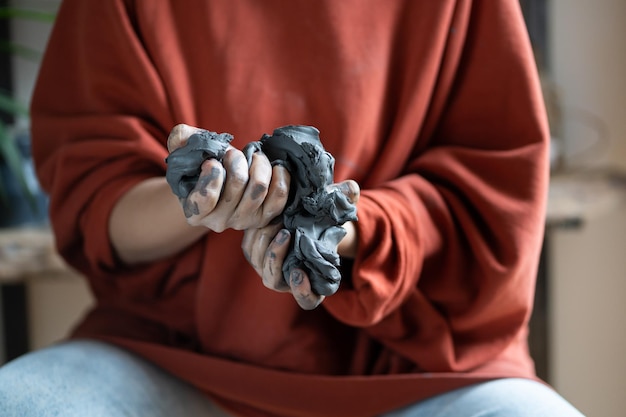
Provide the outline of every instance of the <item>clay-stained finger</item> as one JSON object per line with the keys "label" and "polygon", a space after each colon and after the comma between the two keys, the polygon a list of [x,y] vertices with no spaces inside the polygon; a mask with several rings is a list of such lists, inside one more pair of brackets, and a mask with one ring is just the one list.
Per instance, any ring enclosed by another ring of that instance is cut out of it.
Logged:
{"label": "clay-stained finger", "polygon": [[268,248],[278,232],[280,228],[278,225],[257,229],[254,240],[250,249],[251,262],[261,277],[263,277],[263,266],[265,262],[265,256]]}
{"label": "clay-stained finger", "polygon": [[282,266],[289,249],[290,234],[287,229],[281,229],[267,248],[265,253],[262,274],[263,284],[268,288],[277,291],[284,292],[289,291],[290,287],[285,281],[283,275]]}
{"label": "clay-stained finger", "polygon": [[239,216],[236,210],[245,191],[248,180],[248,167],[247,162],[242,152],[234,148],[227,150],[222,162],[225,170],[225,180],[221,195],[219,200],[209,219],[213,228],[219,229],[223,230],[227,228],[242,229]]}
{"label": "clay-stained finger", "polygon": [[341,182],[333,184],[329,187],[334,187],[344,194],[352,204],[356,204],[358,202],[360,195],[360,188],[357,182],[353,180],[346,180]]}
{"label": "clay-stained finger", "polygon": [[202,224],[202,220],[215,208],[219,199],[224,178],[222,165],[216,160],[210,159],[202,163],[201,173],[194,189],[183,203],[183,207],[188,221],[191,225],[198,225]]}
{"label": "clay-stained finger", "polygon": [[249,169],[249,177],[245,191],[235,211],[235,216],[241,219],[240,224],[232,226],[235,228],[247,228],[252,226],[261,227],[270,222],[260,222],[259,218],[261,215],[260,210],[267,194],[271,180],[272,172],[272,168],[270,162],[264,154],[258,152],[253,154],[252,158],[252,162]]}
{"label": "clay-stained finger", "polygon": [[269,248],[275,239],[282,226],[281,224],[273,224],[267,227],[259,229],[254,228],[245,230],[241,246],[244,255],[246,259],[262,279],[265,285],[264,272],[264,266],[266,262],[266,256]]}
{"label": "clay-stained finger", "polygon": [[262,208],[262,215],[266,222],[269,222],[282,213],[287,203],[289,197],[291,176],[286,168],[281,165],[274,165],[272,168],[272,174],[270,186]]}
{"label": "clay-stained finger", "polygon": [[262,276],[262,263],[260,263],[258,259],[253,258],[253,251],[255,243],[258,239],[259,229],[248,229],[244,231],[244,235],[241,246],[243,254],[245,258],[248,262],[255,270],[259,276]]}
{"label": "clay-stained finger", "polygon": [[245,190],[249,180],[248,164],[244,155],[241,151],[231,147],[226,153],[223,160],[223,165],[226,171],[226,183],[222,198],[223,203],[234,203],[236,207]]}
{"label": "clay-stained finger", "polygon": [[289,277],[289,284],[293,297],[301,308],[305,310],[312,310],[321,304],[325,297],[315,294],[312,290],[308,276],[303,270],[297,268],[292,270]]}

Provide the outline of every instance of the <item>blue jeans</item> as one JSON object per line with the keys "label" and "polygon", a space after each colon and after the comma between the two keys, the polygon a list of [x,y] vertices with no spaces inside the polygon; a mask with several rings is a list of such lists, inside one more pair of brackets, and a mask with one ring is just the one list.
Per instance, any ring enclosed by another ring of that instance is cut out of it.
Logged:
{"label": "blue jeans", "polygon": [[[82,340],[67,342],[28,354],[11,362],[0,368],[0,414],[4,417],[78,417],[141,416],[164,417],[182,416],[187,417],[211,416],[222,417],[227,415],[196,389],[140,358],[116,347],[93,341]],[[383,417],[411,417],[416,416],[441,417],[478,416],[483,417],[558,416],[565,417],[582,415],[551,389],[539,383],[518,379],[504,379],[479,384],[453,391],[387,414]]]}

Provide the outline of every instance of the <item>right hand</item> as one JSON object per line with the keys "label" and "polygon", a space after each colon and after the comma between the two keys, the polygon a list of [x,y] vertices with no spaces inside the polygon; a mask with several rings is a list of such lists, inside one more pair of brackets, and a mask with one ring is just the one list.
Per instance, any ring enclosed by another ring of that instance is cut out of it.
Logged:
{"label": "right hand", "polygon": [[[239,230],[265,227],[273,219],[282,213],[289,197],[290,177],[286,169],[278,165],[273,167],[267,157],[261,152],[254,153],[249,167],[246,157],[240,150],[230,146],[226,152],[222,162],[212,159],[204,161],[201,167],[201,173],[195,187],[188,197],[180,200],[188,223],[193,226],[203,226],[215,232],[221,232],[228,228]],[[172,152],[186,144],[188,138],[200,129],[182,124],[176,126],[171,132],[168,138],[168,150]]]}
{"label": "right hand", "polygon": [[[305,270],[298,268],[291,269],[289,277],[284,276],[283,264],[289,252],[291,235],[281,222],[273,222],[265,227],[245,230],[242,242],[242,249],[245,257],[261,278],[264,286],[271,290],[279,292],[290,292],[298,304],[302,309],[309,310],[313,309],[323,302],[325,296],[317,294],[314,290],[309,275]],[[354,258],[357,252],[358,240],[358,231],[353,221],[349,221],[343,224],[346,234],[337,246],[337,251],[343,258]],[[346,180],[327,187],[329,191],[336,190],[343,194],[351,204],[356,204],[360,196],[360,187],[354,180]]]}

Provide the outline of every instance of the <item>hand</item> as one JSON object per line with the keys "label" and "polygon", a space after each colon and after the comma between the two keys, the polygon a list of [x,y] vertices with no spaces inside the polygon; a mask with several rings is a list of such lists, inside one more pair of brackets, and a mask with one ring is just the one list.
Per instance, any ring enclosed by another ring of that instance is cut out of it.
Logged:
{"label": "hand", "polygon": [[245,229],[242,247],[245,257],[262,279],[263,284],[269,289],[279,292],[290,292],[300,307],[306,310],[315,309],[326,297],[315,294],[312,290],[309,279],[305,271],[296,269],[291,272],[288,284],[284,279],[282,270],[283,262],[289,250],[289,245],[291,236],[288,230],[283,228],[283,224],[271,224],[265,227],[257,229]]}
{"label": "hand", "polygon": [[[300,269],[294,269],[286,280],[283,276],[283,263],[290,248],[290,233],[282,224],[273,223],[263,228],[255,229],[246,229],[242,243],[242,249],[245,257],[262,279],[263,284],[269,289],[280,292],[291,292],[299,306],[306,310],[314,309],[326,298],[317,294],[312,290],[310,279],[306,272]],[[339,244],[337,250],[341,256],[351,258],[357,255],[358,231],[353,222],[344,223],[346,234]],[[360,190],[358,184],[351,180],[329,186],[342,192],[350,202],[356,204],[360,195]]]}
{"label": "hand", "polygon": [[[200,175],[195,187],[187,197],[180,200],[188,223],[193,226],[204,226],[216,232],[221,232],[228,228],[239,230],[263,227],[282,212],[289,195],[290,176],[285,168],[279,165],[272,167],[267,157],[259,152],[253,154],[249,165],[243,153],[229,145],[221,163],[213,158],[202,162]],[[168,139],[168,150],[172,152],[186,144],[188,138],[200,129],[186,125],[178,125],[172,131]]]}

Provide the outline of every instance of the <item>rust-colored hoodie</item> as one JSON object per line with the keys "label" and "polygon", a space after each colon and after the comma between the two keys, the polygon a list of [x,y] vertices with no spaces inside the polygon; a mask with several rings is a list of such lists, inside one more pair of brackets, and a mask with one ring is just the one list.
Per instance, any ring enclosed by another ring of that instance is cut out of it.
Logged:
{"label": "rust-colored hoodie", "polygon": [[[135,351],[200,388],[230,411],[243,416],[337,417],[370,416],[473,382],[502,377],[535,378],[526,338],[542,235],[548,174],[547,153],[548,130],[534,62],[517,1],[504,0],[264,0],[107,1],[66,0],[62,5],[40,73],[32,104],[33,147],[39,178],[51,197],[51,218],[60,254],[89,280],[98,303],[76,330],[75,336],[103,338]],[[310,124],[319,128],[324,145],[336,157],[336,181],[353,178],[363,187],[358,207],[359,250],[355,261],[344,263],[344,279],[338,292],[313,311],[302,311],[289,294],[268,291],[240,252],[242,232],[211,233],[184,252],[155,263],[128,267],[115,258],[107,233],[107,220],[118,198],[140,181],[165,174],[166,139],[171,128],[180,122],[234,135],[239,148],[282,125]]]}

